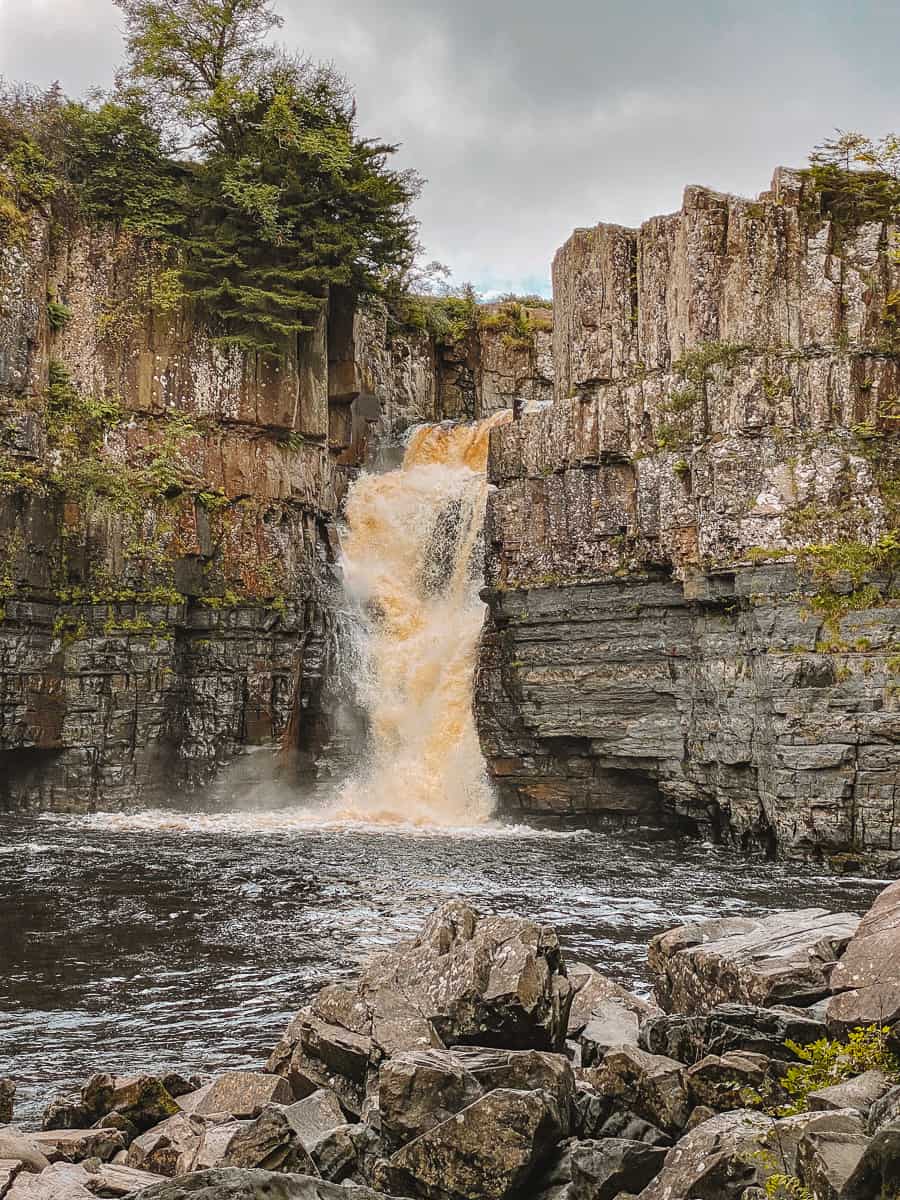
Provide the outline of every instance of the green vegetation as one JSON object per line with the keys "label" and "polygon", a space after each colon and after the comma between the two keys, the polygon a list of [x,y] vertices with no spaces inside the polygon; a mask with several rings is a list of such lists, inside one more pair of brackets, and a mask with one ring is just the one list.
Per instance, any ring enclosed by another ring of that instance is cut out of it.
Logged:
{"label": "green vegetation", "polygon": [[[155,278],[154,301],[164,310],[185,297],[207,314],[220,343],[279,357],[291,353],[327,302],[329,286],[341,285],[360,295],[386,293],[397,274],[408,270],[418,247],[410,207],[420,185],[416,176],[389,165],[396,147],[358,134],[355,102],[347,83],[332,70],[272,49],[263,39],[280,21],[266,0],[119,0],[126,17],[128,66],[114,92],[84,103],[68,101],[56,88],[40,94],[8,89],[0,95],[0,243],[23,238],[30,212],[79,209],[84,215],[160,243],[169,257]],[[54,329],[66,323],[66,306],[53,299],[47,312]]]}
{"label": "green vegetation", "polygon": [[661,414],[669,419],[660,420],[656,433],[656,442],[659,449],[675,449],[691,439],[691,415],[697,406],[705,402],[707,385],[711,378],[714,368],[721,365],[727,370],[734,367],[748,347],[730,343],[711,341],[684,353],[672,366],[673,373],[683,382],[683,386],[673,389],[660,409]]}
{"label": "green vegetation", "polygon": [[804,173],[807,182],[811,184],[810,195],[814,208],[811,215],[824,215],[832,220],[838,242],[850,231],[866,222],[895,221],[900,213],[900,138],[892,133],[878,140],[853,132],[838,131],[838,136],[815,148],[810,157],[810,166]]}
{"label": "green vegetation", "polygon": [[[515,349],[529,350],[533,347],[535,333],[552,331],[552,303],[537,296],[520,296],[509,295],[489,304],[482,302],[472,285],[467,284],[454,291],[445,288],[433,294],[405,290],[395,291],[390,298],[389,309],[394,327],[399,331],[421,331],[430,334],[439,346],[451,347],[460,345],[480,329],[502,332],[505,345]],[[432,275],[440,269],[433,263],[427,274]]]}
{"label": "green vegetation", "polygon": [[877,1069],[900,1081],[900,1060],[888,1049],[887,1040],[889,1027],[871,1026],[850,1030],[846,1042],[824,1039],[802,1046],[788,1040],[786,1044],[801,1062],[790,1067],[781,1082],[781,1086],[789,1098],[788,1102],[778,1108],[778,1115],[792,1115],[807,1110],[809,1094],[821,1088],[831,1086],[869,1070]]}

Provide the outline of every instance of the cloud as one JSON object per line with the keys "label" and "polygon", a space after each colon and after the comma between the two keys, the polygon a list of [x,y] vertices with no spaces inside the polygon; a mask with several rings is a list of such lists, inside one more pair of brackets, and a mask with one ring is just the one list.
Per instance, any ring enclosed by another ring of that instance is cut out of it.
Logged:
{"label": "cloud", "polygon": [[[860,0],[853,6],[831,0],[758,1],[732,0],[541,0],[333,0],[328,6],[281,0],[284,42],[333,63],[355,82],[363,131],[401,143],[400,162],[415,167],[429,180],[418,207],[427,256],[447,262],[456,278],[497,290],[546,288],[552,254],[574,227],[606,220],[629,224],[677,207],[684,185],[694,182],[751,195],[765,188],[776,163],[797,163],[836,126],[881,134],[896,123],[897,86],[893,51],[900,35],[900,7],[877,0]],[[58,77],[70,92],[108,81],[120,52],[120,15],[107,0],[0,0],[0,74],[46,81]]]}

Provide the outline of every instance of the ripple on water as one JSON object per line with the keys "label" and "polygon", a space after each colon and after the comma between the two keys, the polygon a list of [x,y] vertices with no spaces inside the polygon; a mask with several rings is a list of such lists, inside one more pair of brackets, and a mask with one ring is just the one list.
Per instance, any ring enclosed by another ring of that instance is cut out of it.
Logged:
{"label": "ripple on water", "polygon": [[17,1119],[35,1118],[51,1093],[74,1086],[94,1071],[175,1068],[189,1072],[260,1065],[292,1013],[328,981],[351,976],[370,953],[414,932],[430,909],[460,894],[486,910],[519,913],[556,926],[568,957],[595,964],[628,986],[647,992],[646,942],[654,933],[686,920],[725,913],[739,915],[814,904],[840,909],[863,910],[879,886],[870,880],[809,876],[801,869],[741,859],[714,847],[643,832],[554,831],[489,823],[465,830],[334,823],[316,809],[288,808],[262,812],[97,814],[87,817],[0,818],[0,1071],[19,1080]]}

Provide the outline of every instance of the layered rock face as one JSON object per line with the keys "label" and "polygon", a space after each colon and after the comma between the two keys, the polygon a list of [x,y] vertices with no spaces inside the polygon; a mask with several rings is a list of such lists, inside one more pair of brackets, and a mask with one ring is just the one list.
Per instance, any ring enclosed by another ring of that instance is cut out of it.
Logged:
{"label": "layered rock face", "polygon": [[[336,290],[313,328],[280,362],[221,347],[180,298],[177,277],[157,247],[111,228],[37,219],[27,245],[0,246],[0,808],[78,809],[146,802],[209,785],[236,754],[254,746],[265,752],[245,759],[239,784],[280,775],[313,783],[323,770],[334,771],[360,731],[340,681],[335,522],[346,485],[381,436],[396,436],[413,422],[493,412],[506,385],[528,391],[538,369],[536,346],[505,347],[485,329],[450,350],[424,334],[389,331],[385,314]],[[447,364],[454,354],[471,358],[471,394],[464,400]],[[542,333],[544,363],[550,335]]]}
{"label": "layered rock face", "polygon": [[821,197],[806,194],[800,174],[780,169],[769,191],[753,202],[689,187],[681,211],[632,230],[606,225],[576,232],[554,260],[555,404],[493,433],[489,470],[495,486],[487,517],[487,623],[476,690],[478,728],[506,812],[686,818],[727,838],[789,852],[866,850],[889,856],[898,849],[900,611],[897,605],[897,430],[900,358],[894,310],[900,276],[892,227],[877,223],[847,228],[830,219]]}

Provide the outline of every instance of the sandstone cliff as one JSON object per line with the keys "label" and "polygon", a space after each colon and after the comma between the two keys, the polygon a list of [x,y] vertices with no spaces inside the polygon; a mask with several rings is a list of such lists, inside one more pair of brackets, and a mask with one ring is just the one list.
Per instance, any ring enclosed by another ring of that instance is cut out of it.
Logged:
{"label": "sandstone cliff", "polygon": [[607,225],[576,231],[554,262],[556,402],[492,435],[486,594],[490,607],[476,690],[478,724],[504,810],[558,814],[591,813],[622,817],[678,816],[746,845],[778,846],[787,852],[868,850],[889,856],[899,848],[900,614],[897,603],[897,434],[900,382],[896,229],[881,221],[850,228],[830,218],[826,198],[806,193],[802,175],[782,169],[756,202],[689,187],[681,211],[633,230]]}
{"label": "sandstone cliff", "polygon": [[[332,767],[344,748],[346,706],[339,698],[339,611],[333,567],[338,549],[335,522],[348,479],[379,437],[399,435],[411,422],[490,413],[516,391],[553,387],[538,371],[536,344],[510,346],[499,334],[473,327],[459,344],[440,345],[426,333],[391,329],[383,310],[358,308],[351,297],[335,291],[316,328],[284,363],[220,349],[179,298],[176,276],[157,247],[107,226],[38,218],[27,245],[0,246],[0,807],[76,809],[144,802],[208,785],[237,753],[254,746],[266,752],[246,761],[242,782],[283,770],[292,786],[315,783],[322,758]],[[550,336],[542,333],[544,370]]]}

